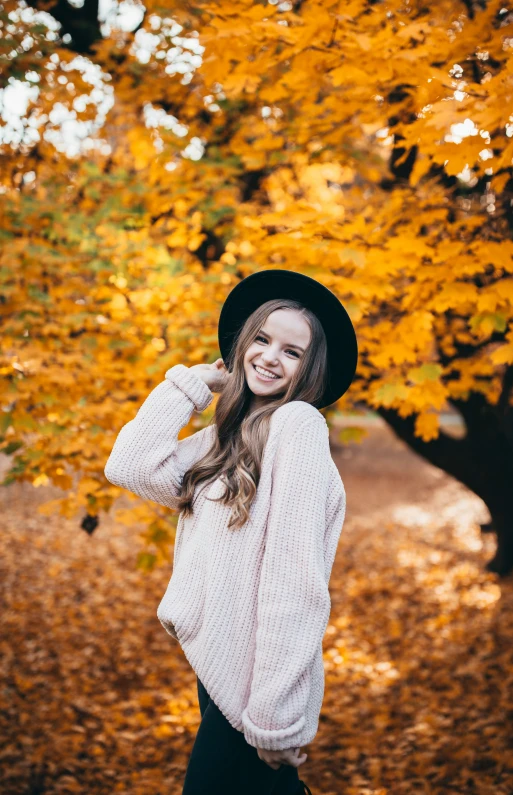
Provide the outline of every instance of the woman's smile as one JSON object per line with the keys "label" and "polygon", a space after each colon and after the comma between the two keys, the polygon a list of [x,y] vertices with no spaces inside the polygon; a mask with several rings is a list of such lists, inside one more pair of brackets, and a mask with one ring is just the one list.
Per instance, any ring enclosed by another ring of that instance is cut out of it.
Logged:
{"label": "woman's smile", "polygon": [[258,379],[267,382],[278,380],[280,376],[274,375],[268,375],[269,371],[259,365],[252,365],[255,371]]}

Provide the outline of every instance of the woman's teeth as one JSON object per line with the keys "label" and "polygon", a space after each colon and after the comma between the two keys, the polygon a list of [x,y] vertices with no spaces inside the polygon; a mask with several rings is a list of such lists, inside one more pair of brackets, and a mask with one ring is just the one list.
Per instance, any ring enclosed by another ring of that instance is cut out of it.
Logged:
{"label": "woman's teeth", "polygon": [[280,376],[272,375],[273,376],[268,375],[265,371],[261,369],[257,366],[254,366],[254,368],[261,378],[262,378],[269,381],[273,380],[277,380]]}

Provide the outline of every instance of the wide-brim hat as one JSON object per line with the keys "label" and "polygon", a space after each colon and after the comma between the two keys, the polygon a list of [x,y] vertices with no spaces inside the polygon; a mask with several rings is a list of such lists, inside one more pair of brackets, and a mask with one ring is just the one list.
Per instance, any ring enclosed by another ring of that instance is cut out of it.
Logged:
{"label": "wide-brim hat", "polygon": [[331,405],[345,393],[351,384],[357,367],[358,351],[356,335],[351,319],[341,302],[333,292],[316,280],[295,271],[279,269],[268,269],[251,274],[240,281],[231,291],[225,300],[219,317],[218,330],[219,347],[223,359],[230,370],[230,356],[235,338],[246,320],[259,306],[272,299],[283,298],[295,299],[308,308],[318,317],[326,336],[327,344],[328,376],[328,385],[323,395],[321,408]]}

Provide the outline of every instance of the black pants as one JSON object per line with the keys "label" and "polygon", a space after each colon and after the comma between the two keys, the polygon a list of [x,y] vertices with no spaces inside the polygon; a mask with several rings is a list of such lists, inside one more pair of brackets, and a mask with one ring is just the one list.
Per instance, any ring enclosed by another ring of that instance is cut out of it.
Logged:
{"label": "black pants", "polygon": [[282,764],[276,771],[258,757],[257,749],[246,742],[243,733],[233,728],[211,699],[203,685],[197,676],[198,699],[202,718],[195,740],[186,773],[182,795],[254,795],[302,795],[304,791],[298,775],[298,769],[289,765]]}

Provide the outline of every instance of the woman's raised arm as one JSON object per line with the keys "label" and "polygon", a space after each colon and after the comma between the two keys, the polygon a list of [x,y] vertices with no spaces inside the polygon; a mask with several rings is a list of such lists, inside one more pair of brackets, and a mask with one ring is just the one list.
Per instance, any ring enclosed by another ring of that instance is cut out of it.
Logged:
{"label": "woman's raised arm", "polygon": [[123,487],[141,497],[175,509],[184,473],[206,453],[212,439],[213,426],[209,426],[180,441],[177,434],[189,421],[193,411],[202,411],[210,404],[214,394],[199,375],[182,364],[177,364],[166,372],[164,381],[156,386],[141,405],[135,417],[120,430],[104,469],[105,476],[112,484]]}

